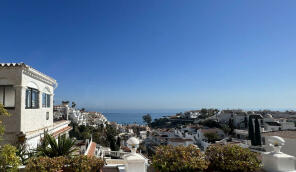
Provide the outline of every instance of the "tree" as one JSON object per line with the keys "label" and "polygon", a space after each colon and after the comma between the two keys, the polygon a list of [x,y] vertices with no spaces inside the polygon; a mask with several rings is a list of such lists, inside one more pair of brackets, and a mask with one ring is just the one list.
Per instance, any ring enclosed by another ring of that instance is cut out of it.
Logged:
{"label": "tree", "polygon": [[149,113],[147,114],[142,117],[144,122],[149,126],[151,125],[152,119],[150,114]]}
{"label": "tree", "polygon": [[168,146],[161,146],[157,147],[156,152],[152,159],[152,166],[158,170],[160,172],[192,172],[203,171],[208,168],[209,163],[206,159],[204,154],[196,147],[192,145],[186,146],[188,147],[182,146],[177,146],[175,147],[171,145],[166,145]]}
{"label": "tree", "polygon": [[228,125],[230,129],[230,130],[229,134],[233,134],[234,129],[233,118],[230,118],[228,124]]}
{"label": "tree", "polygon": [[106,139],[109,144],[111,150],[114,151],[118,151],[119,149],[118,145],[117,147],[116,144],[116,138],[115,138],[117,135],[117,131],[115,127],[111,125],[107,124],[106,127]]}
{"label": "tree", "polygon": [[248,126],[247,114],[244,119],[244,127],[247,128]]}
{"label": "tree", "polygon": [[45,132],[43,140],[42,140],[40,145],[36,148],[37,155],[42,156],[54,157],[63,156],[70,156],[78,149],[74,148],[75,142],[75,140],[70,138],[66,138],[66,136],[65,135],[61,136],[58,136],[58,140],[56,142],[56,139],[52,136]]}
{"label": "tree", "polygon": [[116,144],[120,149],[121,144],[121,140],[119,136],[117,138]]}
{"label": "tree", "polygon": [[220,127],[224,132],[225,134],[229,134],[231,130],[229,126],[225,124],[221,124],[221,127]]}
{"label": "tree", "polygon": [[251,141],[252,146],[253,145],[257,144],[255,143],[254,130],[253,121],[253,117],[251,114],[249,117],[249,123],[248,132],[249,136],[248,136]]}
{"label": "tree", "polygon": [[73,100],[72,105],[71,107],[74,108],[76,107],[76,104]]}
{"label": "tree", "polygon": [[[10,115],[8,112],[0,102],[0,116],[5,116],[9,117]],[[0,140],[1,138],[1,137],[4,133],[5,130],[4,125],[3,126],[1,119],[0,122]]]}
{"label": "tree", "polygon": [[254,135],[255,144],[256,146],[261,145],[261,137],[260,126],[258,118],[256,118],[255,121],[255,137]]}
{"label": "tree", "polygon": [[202,108],[200,112],[201,112],[201,115],[207,115],[208,111],[206,108]]}
{"label": "tree", "polygon": [[214,142],[220,140],[220,138],[218,134],[216,133],[205,133],[204,135],[210,143],[216,143]]}
{"label": "tree", "polygon": [[201,122],[198,123],[201,125],[203,125],[210,128],[220,128],[221,127],[219,123],[216,121],[212,119],[209,119],[205,120]]}

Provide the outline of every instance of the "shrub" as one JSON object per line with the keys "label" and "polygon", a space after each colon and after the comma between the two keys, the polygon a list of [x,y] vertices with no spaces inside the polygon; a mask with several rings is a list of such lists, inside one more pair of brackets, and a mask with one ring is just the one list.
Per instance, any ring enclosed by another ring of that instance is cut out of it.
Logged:
{"label": "shrub", "polygon": [[75,140],[70,138],[67,138],[65,135],[61,136],[59,135],[57,140],[57,142],[55,138],[46,132],[44,132],[44,137],[40,145],[36,148],[37,155],[42,156],[54,157],[65,156],[69,156],[75,152],[78,149],[74,147],[75,143]]}
{"label": "shrub", "polygon": [[[21,163],[20,158],[16,155],[17,151],[16,147],[7,144],[6,146],[5,144],[1,150],[0,157],[0,171],[13,171],[17,169],[17,168]],[[8,168],[9,166],[9,170]]]}
{"label": "shrub", "polygon": [[54,158],[46,157],[34,157],[30,159],[29,159],[28,163],[26,166],[26,170],[29,172],[56,172],[63,169],[63,168],[68,161],[65,157],[52,157]]}
{"label": "shrub", "polygon": [[76,156],[72,158],[71,157],[70,166],[69,168],[73,171],[77,172],[86,171],[91,172],[95,172],[102,168],[104,165],[104,161],[102,159],[94,157],[90,157],[83,155],[79,155],[81,156]]}
{"label": "shrub", "polygon": [[216,143],[214,142],[220,140],[220,138],[218,134],[216,133],[205,133],[204,135],[210,143]]}
{"label": "shrub", "polygon": [[104,160],[94,157],[90,157],[82,155],[78,156],[72,157],[52,157],[54,158],[46,157],[35,157],[30,159],[26,167],[26,170],[30,172],[54,172],[62,170],[70,172],[95,172],[102,168],[104,164]]}
{"label": "shrub", "polygon": [[193,172],[202,171],[208,168],[209,162],[205,159],[205,155],[197,148],[195,146],[191,145],[187,147],[183,146],[178,146],[174,147],[170,145],[166,146],[161,146],[157,148],[156,153],[153,157],[152,160],[152,164],[155,168],[161,172]]}
{"label": "shrub", "polygon": [[228,172],[245,172],[254,171],[259,168],[261,167],[261,161],[257,158],[257,154],[250,151],[249,149],[243,148],[237,145],[213,145],[209,147],[208,147],[206,151],[206,156],[207,158],[210,162],[210,169],[213,169]]}

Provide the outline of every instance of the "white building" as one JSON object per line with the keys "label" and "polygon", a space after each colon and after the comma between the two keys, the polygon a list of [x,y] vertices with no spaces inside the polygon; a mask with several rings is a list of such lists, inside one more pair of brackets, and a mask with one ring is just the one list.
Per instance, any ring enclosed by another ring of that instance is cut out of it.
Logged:
{"label": "white building", "polygon": [[72,128],[68,126],[69,122],[65,120],[63,121],[53,122],[53,102],[54,90],[57,86],[57,82],[52,78],[23,63],[0,63],[0,101],[12,116],[8,117],[0,117],[5,127],[5,133],[1,142],[1,144],[13,144],[26,142],[30,148],[36,148],[37,145],[44,131],[46,130],[51,134],[55,136],[62,134],[67,134]]}
{"label": "white building", "polygon": [[175,137],[177,138],[169,138],[167,142],[168,145],[177,146],[181,145],[185,146],[194,145],[194,141],[192,139],[186,138],[181,138]]}
{"label": "white building", "polygon": [[295,123],[293,122],[288,122],[286,118],[272,118],[274,117],[270,114],[268,114],[263,118],[264,130],[265,131],[271,131],[288,130],[296,130]]}

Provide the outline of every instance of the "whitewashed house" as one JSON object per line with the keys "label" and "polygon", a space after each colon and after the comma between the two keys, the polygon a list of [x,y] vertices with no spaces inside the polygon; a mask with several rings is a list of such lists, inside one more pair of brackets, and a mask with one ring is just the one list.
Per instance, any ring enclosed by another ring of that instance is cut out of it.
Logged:
{"label": "whitewashed house", "polygon": [[194,145],[194,140],[193,140],[189,138],[181,138],[175,137],[177,138],[169,138],[167,142],[168,145],[177,146],[181,145],[185,146]]}
{"label": "whitewashed house", "polygon": [[53,122],[53,102],[54,90],[57,86],[57,82],[52,78],[23,63],[0,63],[0,101],[12,116],[8,117],[1,117],[2,120],[5,127],[5,133],[1,142],[1,144],[7,144],[26,143],[31,148],[36,148],[39,142],[41,137],[45,130],[56,137],[61,134],[66,134],[72,129],[68,125],[69,121],[65,120],[61,121]]}
{"label": "whitewashed house", "polygon": [[274,117],[270,114],[268,114],[263,118],[264,130],[265,131],[267,132],[270,131],[289,130],[296,130],[295,123],[293,122],[288,122],[286,118],[272,118]]}

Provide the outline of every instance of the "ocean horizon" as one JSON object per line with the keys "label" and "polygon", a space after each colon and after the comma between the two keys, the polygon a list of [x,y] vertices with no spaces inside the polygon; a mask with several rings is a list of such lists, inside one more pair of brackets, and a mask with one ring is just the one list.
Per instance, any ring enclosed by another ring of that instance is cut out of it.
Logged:
{"label": "ocean horizon", "polygon": [[[125,112],[119,113],[106,113],[106,112],[102,114],[111,122],[115,122],[119,124],[135,124],[133,123],[140,124],[144,124],[142,117],[148,113],[140,112],[128,112],[130,113]],[[178,112],[166,112],[168,113],[163,112],[159,113],[153,112],[148,114],[152,115],[150,116],[152,117],[152,121],[155,119],[160,118],[164,116],[170,116],[175,114]]]}
{"label": "ocean horizon", "polygon": [[[154,112],[156,111],[149,112],[145,111],[139,112],[128,111],[118,112],[102,112],[103,115],[111,122],[115,122],[119,124],[135,124],[133,123],[140,124],[144,124],[142,117],[143,116],[149,113],[151,115],[152,119],[152,122],[155,118],[156,119],[166,116],[171,116],[176,114],[177,113],[187,111],[185,110],[175,110],[177,111],[159,112]],[[245,111],[252,110],[262,110],[266,109],[276,111],[282,111],[291,110],[295,111],[295,108],[245,108],[241,110],[247,110]],[[223,110],[228,109],[232,109],[230,108],[226,108]],[[240,109],[238,108],[232,108],[235,109]],[[196,108],[191,108],[194,109]],[[221,110],[223,109],[218,109]]]}

